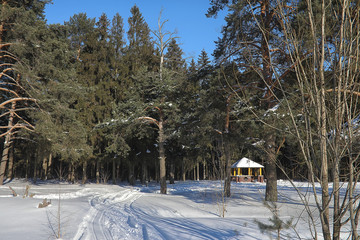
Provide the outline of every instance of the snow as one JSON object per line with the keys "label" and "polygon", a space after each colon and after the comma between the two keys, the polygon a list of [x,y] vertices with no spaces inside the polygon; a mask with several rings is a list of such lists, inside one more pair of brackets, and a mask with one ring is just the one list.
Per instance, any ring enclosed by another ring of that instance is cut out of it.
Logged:
{"label": "snow", "polygon": [[253,161],[245,157],[243,157],[243,158],[234,163],[231,167],[232,168],[264,168],[264,166]]}
{"label": "snow", "polygon": [[[0,187],[0,211],[1,215],[0,230],[0,239],[22,240],[27,239],[54,239],[58,228],[58,213],[60,213],[61,239],[87,240],[98,239],[142,239],[146,240],[155,239],[242,239],[257,240],[268,239],[268,235],[260,231],[254,219],[268,224],[272,212],[264,206],[265,183],[231,183],[232,197],[226,202],[225,217],[220,217],[224,206],[221,202],[221,181],[192,181],[178,182],[172,185],[168,184],[168,195],[159,195],[159,185],[155,182],[150,182],[148,186],[130,186],[124,183],[118,185],[96,184],[71,184],[55,182],[40,182],[36,184],[22,180],[13,180]],[[293,218],[294,227],[303,239],[312,239],[308,226],[307,216],[298,194],[288,181],[278,181],[279,200],[278,205],[280,218],[285,220]],[[297,239],[294,229],[282,230],[284,239]],[[305,193],[311,192],[310,186],[303,182],[295,182],[300,190]],[[38,208],[38,204],[45,198],[52,204],[45,208]],[[22,198],[27,184],[30,186],[29,194],[35,194],[32,198],[28,197]],[[311,195],[306,195],[312,208],[316,208]],[[17,192],[17,197],[12,196],[9,186]],[[275,231],[270,237],[276,239]],[[319,222],[318,215],[314,219]],[[322,230],[318,224],[318,231]]]}

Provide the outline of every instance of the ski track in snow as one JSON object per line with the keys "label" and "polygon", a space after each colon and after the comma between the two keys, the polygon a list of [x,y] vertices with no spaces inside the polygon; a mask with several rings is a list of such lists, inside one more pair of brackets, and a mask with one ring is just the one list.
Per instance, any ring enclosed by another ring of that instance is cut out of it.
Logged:
{"label": "ski track in snow", "polygon": [[[145,240],[156,239],[174,239],[163,227],[170,225],[178,229],[178,233],[190,236],[199,236],[195,239],[218,239],[216,236],[206,233],[206,227],[198,226],[194,228],[195,223],[179,213],[176,209],[162,205],[164,204],[153,202],[157,206],[153,208],[148,206],[145,207],[142,203],[135,202],[145,195],[135,189],[120,188],[120,191],[102,194],[98,193],[89,199],[90,209],[79,226],[76,234],[73,240],[97,240],[118,239],[137,240],[141,239]],[[143,201],[150,201],[155,200],[148,195]]]}
{"label": "ski track in snow", "polygon": [[[3,221],[0,225],[0,239],[44,239],[43,222],[47,225],[46,212],[56,212],[57,199],[61,198],[62,202],[61,206],[63,214],[71,211],[72,219],[64,217],[69,225],[63,228],[65,232],[64,239],[83,240],[108,240],[112,239],[137,240],[168,240],[172,239],[211,240],[221,239],[226,240],[244,239],[251,240],[260,240],[269,237],[265,234],[260,234],[257,224],[252,219],[256,219],[266,223],[271,216],[271,212],[261,204],[265,193],[265,184],[251,183],[232,184],[232,198],[228,200],[226,210],[226,218],[219,218],[219,203],[218,192],[222,189],[218,181],[206,181],[200,182],[194,181],[180,182],[175,185],[168,185],[168,195],[160,195],[156,182],[149,186],[109,185],[97,185],[93,184],[81,185],[41,183],[36,185],[18,180],[4,186],[0,186],[0,199],[2,203],[1,213],[6,217],[13,217],[12,221]],[[285,181],[278,181],[279,201],[279,210],[282,218],[287,219],[294,217],[297,222],[297,229],[305,239],[312,239],[307,228],[307,222],[302,203],[292,185]],[[54,209],[37,209],[38,199],[53,199]],[[297,187],[304,193],[312,192],[308,183],[296,182]],[[36,195],[32,198],[21,198],[28,184],[31,185],[30,192]],[[19,220],[28,229],[21,231],[14,225]],[[312,195],[308,194],[309,205],[312,209],[316,208]],[[19,193],[18,197],[12,197],[9,186]],[[295,236],[292,230],[284,230],[284,234]],[[344,194],[346,184],[340,193]],[[360,189],[358,187],[355,194],[359,193]],[[318,184],[315,191],[319,191]],[[12,211],[16,207],[17,211]]]}
{"label": "ski track in snow", "polygon": [[114,193],[97,194],[89,200],[90,210],[84,218],[78,229],[77,233],[73,239],[76,240],[92,240],[117,239],[120,237],[123,239],[144,239],[143,235],[144,230],[140,228],[137,217],[127,210],[130,204],[143,195],[136,190],[123,188],[121,191]]}

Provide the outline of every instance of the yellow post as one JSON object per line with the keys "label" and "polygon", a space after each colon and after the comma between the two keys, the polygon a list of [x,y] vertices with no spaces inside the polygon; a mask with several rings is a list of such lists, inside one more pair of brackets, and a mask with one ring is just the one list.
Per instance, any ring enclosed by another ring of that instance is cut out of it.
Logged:
{"label": "yellow post", "polygon": [[248,168],[248,175],[251,175],[251,170],[252,169]]}
{"label": "yellow post", "polygon": [[238,172],[238,175],[241,175],[240,170],[240,168],[237,168]]}
{"label": "yellow post", "polygon": [[262,168],[260,168],[260,175],[262,175]]}

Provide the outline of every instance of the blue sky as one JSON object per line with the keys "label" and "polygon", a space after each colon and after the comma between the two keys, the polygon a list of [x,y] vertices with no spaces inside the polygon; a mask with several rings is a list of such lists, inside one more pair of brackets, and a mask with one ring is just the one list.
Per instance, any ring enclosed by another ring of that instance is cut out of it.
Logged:
{"label": "blue sky", "polygon": [[100,17],[103,12],[111,19],[118,12],[124,20],[125,30],[128,30],[127,20],[130,16],[130,8],[136,4],[139,8],[150,28],[153,30],[157,30],[157,23],[160,11],[163,9],[162,18],[168,20],[165,26],[166,31],[177,31],[178,40],[184,52],[184,57],[188,60],[192,58],[197,59],[202,49],[206,51],[210,58],[215,46],[215,42],[220,36],[221,26],[225,24],[224,19],[225,13],[221,13],[216,19],[212,18],[207,18],[205,14],[210,5],[210,0],[118,0],[53,0],[53,4],[48,4],[45,10],[46,17],[48,24],[57,23],[62,24],[75,14],[83,12],[87,13],[87,17],[96,18]]}

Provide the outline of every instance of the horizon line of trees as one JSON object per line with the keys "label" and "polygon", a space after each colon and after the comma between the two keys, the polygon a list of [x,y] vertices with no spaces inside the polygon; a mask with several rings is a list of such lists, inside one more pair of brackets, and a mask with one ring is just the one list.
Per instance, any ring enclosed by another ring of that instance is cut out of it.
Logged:
{"label": "horizon line of trees", "polygon": [[[1,3],[0,44],[1,49],[2,131],[2,157],[0,169],[0,185],[7,179],[17,177],[49,179],[56,178],[71,181],[86,181],[106,182],[111,179],[114,184],[118,181],[128,181],[133,185],[138,178],[143,183],[152,180],[183,180],[187,178],[198,179],[217,179],[223,160],[223,145],[220,129],[225,125],[227,98],[230,90],[218,85],[219,75],[211,63],[207,53],[203,50],[197,60],[185,61],[176,35],[166,29],[166,20],[159,19],[159,29],[153,30],[149,28],[137,6],[130,8],[131,15],[128,20],[129,29],[124,29],[123,18],[117,13],[110,21],[104,13],[97,19],[87,17],[86,13],[76,14],[63,24],[46,24],[44,8],[48,1],[21,2],[8,0]],[[234,160],[246,152],[241,145],[233,144]],[[167,156],[161,167],[158,159]],[[166,183],[162,183],[162,192],[166,194]]]}

